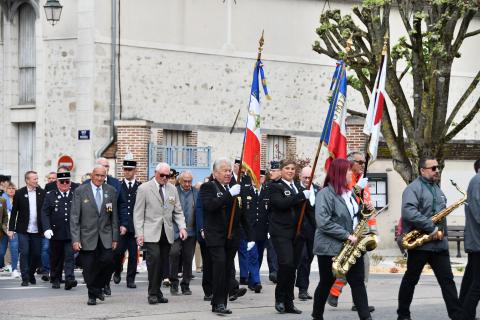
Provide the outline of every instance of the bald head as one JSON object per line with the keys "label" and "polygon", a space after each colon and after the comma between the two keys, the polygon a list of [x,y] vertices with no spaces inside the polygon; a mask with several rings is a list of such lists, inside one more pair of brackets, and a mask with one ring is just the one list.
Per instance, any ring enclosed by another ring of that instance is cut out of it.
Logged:
{"label": "bald head", "polygon": [[91,180],[94,185],[98,187],[99,187],[105,182],[106,174],[107,176],[107,171],[105,167],[99,164],[96,164],[94,168],[91,175]]}

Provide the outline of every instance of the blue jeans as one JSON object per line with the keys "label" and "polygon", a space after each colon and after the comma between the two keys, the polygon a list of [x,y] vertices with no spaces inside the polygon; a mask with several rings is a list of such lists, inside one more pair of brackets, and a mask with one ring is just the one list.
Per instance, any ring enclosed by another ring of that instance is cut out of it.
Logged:
{"label": "blue jeans", "polygon": [[[252,287],[260,283],[259,267],[258,258],[258,254],[256,245],[249,251],[247,251],[247,245],[248,241],[244,240],[240,240],[240,246],[238,251],[239,255],[239,260],[240,262],[241,251],[244,257],[246,264],[247,274],[243,276],[248,280],[248,286]],[[242,278],[242,271],[240,271],[240,275]],[[242,267],[242,263],[240,263],[240,267]]]}
{"label": "blue jeans", "polygon": [[0,268],[6,267],[5,266],[4,259],[8,244],[8,237],[7,235],[3,235],[0,239]]}
{"label": "blue jeans", "polygon": [[49,239],[43,238],[42,239],[42,250],[41,255],[42,267],[42,271],[44,274],[48,274],[50,272],[50,268],[49,249]]}
{"label": "blue jeans", "polygon": [[19,242],[17,234],[15,233],[12,239],[9,239],[9,245],[11,257],[11,261],[12,271],[17,270],[19,257]]}
{"label": "blue jeans", "polygon": [[34,278],[34,276],[37,266],[38,268],[41,264],[42,237],[38,234],[24,233],[17,233],[18,237],[20,258],[20,267],[22,279],[24,281],[28,281]]}

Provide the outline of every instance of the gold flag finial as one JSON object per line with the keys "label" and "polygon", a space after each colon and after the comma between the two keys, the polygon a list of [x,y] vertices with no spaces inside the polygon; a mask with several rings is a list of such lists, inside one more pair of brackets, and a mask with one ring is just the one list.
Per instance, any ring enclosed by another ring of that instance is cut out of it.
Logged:
{"label": "gold flag finial", "polygon": [[387,33],[386,33],[384,37],[384,44],[382,50],[382,55],[386,55],[387,53],[388,45],[389,41],[389,37]]}
{"label": "gold flag finial", "polygon": [[262,53],[263,49],[264,41],[264,30],[262,30],[262,34],[259,40],[258,54],[257,59],[258,60],[262,59],[261,58]]}

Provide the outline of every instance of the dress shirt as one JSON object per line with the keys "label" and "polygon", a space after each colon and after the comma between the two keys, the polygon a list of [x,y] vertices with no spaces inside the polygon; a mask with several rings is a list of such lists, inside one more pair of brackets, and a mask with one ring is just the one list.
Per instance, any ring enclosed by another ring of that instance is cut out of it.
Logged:
{"label": "dress shirt", "polygon": [[28,192],[29,208],[29,221],[27,231],[29,233],[37,233],[39,232],[38,228],[37,219],[37,214],[36,193],[36,189],[31,189],[27,187]]}

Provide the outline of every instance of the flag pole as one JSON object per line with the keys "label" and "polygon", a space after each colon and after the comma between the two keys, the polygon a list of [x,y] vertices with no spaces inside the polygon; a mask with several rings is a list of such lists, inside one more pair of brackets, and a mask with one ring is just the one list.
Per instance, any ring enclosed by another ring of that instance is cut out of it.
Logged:
{"label": "flag pole", "polygon": [[[314,160],[310,177],[310,189],[312,193],[313,191],[312,186],[316,168],[321,150],[323,144],[325,139],[324,135],[322,134],[318,145]],[[297,222],[296,231],[296,236],[300,236],[301,228],[305,214],[307,204],[309,200],[307,198],[303,204],[301,210],[299,218]],[[340,86],[340,81],[336,81],[334,89],[332,93],[331,97],[335,97],[338,93]],[[353,44],[352,36],[347,41],[347,45],[345,48],[346,54],[350,51]],[[346,67],[345,63],[343,63],[338,79],[340,80],[343,75],[345,71]],[[331,115],[327,115],[327,119],[328,117]]]}
{"label": "flag pole", "polygon": [[[230,215],[229,223],[228,226],[227,239],[230,240],[232,239],[232,234],[234,218],[236,210],[237,203],[238,201],[238,197],[234,197],[234,200]],[[245,131],[242,146],[240,158],[239,171],[237,175],[237,179],[236,183],[239,184],[241,183],[242,172],[243,164],[243,160],[245,144],[246,134],[246,128],[245,127]],[[259,40],[259,43],[257,59],[255,66],[255,68],[258,68],[258,63],[261,59],[262,51],[263,51],[264,39],[264,30],[262,30],[262,34]],[[250,96],[251,98],[251,93]],[[248,123],[248,118],[247,121]]]}

